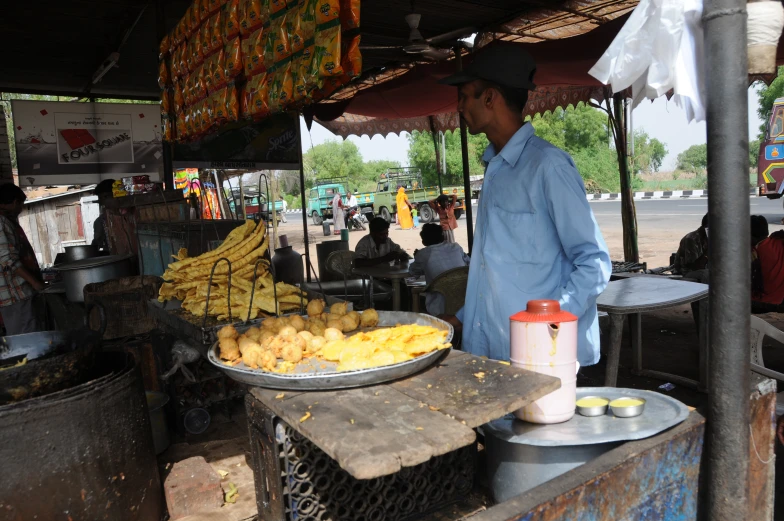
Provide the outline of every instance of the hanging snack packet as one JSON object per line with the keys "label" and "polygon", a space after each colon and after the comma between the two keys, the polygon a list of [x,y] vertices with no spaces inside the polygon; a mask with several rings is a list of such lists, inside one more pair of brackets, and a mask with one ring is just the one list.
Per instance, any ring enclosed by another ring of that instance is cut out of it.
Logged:
{"label": "hanging snack packet", "polygon": [[213,91],[224,88],[228,81],[226,76],[225,53],[223,49],[220,49],[217,53],[213,55],[214,60],[213,62],[213,66],[210,71],[212,78]]}
{"label": "hanging snack packet", "polygon": [[206,89],[208,95],[214,91],[212,70],[213,64],[215,60],[216,54],[205,59],[203,66],[203,76]]}
{"label": "hanging snack packet", "polygon": [[209,19],[210,30],[209,31],[210,36],[209,49],[210,54],[222,48],[224,44],[223,37],[223,25],[220,10]]}
{"label": "hanging snack packet", "polygon": [[162,59],[170,53],[169,48],[170,50],[170,37],[167,33],[161,41],[159,45],[159,59]]}
{"label": "hanging snack packet", "polygon": [[247,59],[245,63],[245,73],[247,77],[252,76],[261,72],[265,69],[264,61],[265,31],[263,27],[258,27],[250,36],[247,40]]}
{"label": "hanging snack packet", "polygon": [[306,93],[308,93],[317,86],[318,81],[318,77],[314,72],[313,64],[315,52],[315,45],[310,45],[304,48],[303,53],[300,59],[300,69],[298,75],[298,81],[304,85]]}
{"label": "hanging snack packet", "polygon": [[263,57],[265,69],[269,70],[273,68],[275,62],[274,61],[275,52],[274,51],[275,38],[274,21],[264,32],[264,48]]}
{"label": "hanging snack packet", "polygon": [[238,76],[243,71],[243,60],[241,50],[241,41],[239,37],[235,37],[225,48],[225,75],[227,79],[232,79]]}
{"label": "hanging snack packet", "polygon": [[168,115],[162,115],[162,137],[165,142],[173,142],[173,128],[172,121],[170,120]]}
{"label": "hanging snack packet", "polygon": [[210,0],[195,0],[198,5],[199,13],[200,20],[203,22],[209,18],[210,14]]}
{"label": "hanging snack packet", "polygon": [[268,0],[241,0],[240,7],[240,33],[244,36],[249,34],[257,28],[265,23],[269,16]]}
{"label": "hanging snack packet", "polygon": [[192,36],[198,31],[201,25],[201,13],[199,8],[199,4],[200,0],[195,0],[193,4],[190,9],[191,15],[188,34]]}
{"label": "hanging snack packet", "polygon": [[239,17],[239,0],[228,0],[223,11],[223,19],[224,27],[223,31],[224,41],[228,42],[237,36],[240,32]]}
{"label": "hanging snack packet", "polygon": [[219,91],[218,91],[211,95],[212,117],[213,123],[219,126],[223,124],[227,121],[226,92],[225,88]]}
{"label": "hanging snack packet", "polygon": [[172,96],[173,106],[174,112],[178,114],[182,112],[185,106],[185,102],[183,92],[182,80],[175,80],[173,87]]}
{"label": "hanging snack packet", "polygon": [[234,84],[230,84],[225,88],[226,92],[225,96],[226,100],[227,121],[231,122],[239,120],[239,105],[237,88]]}
{"label": "hanging snack packet", "polygon": [[354,78],[360,76],[362,71],[362,57],[359,46],[360,44],[361,35],[356,35],[352,37],[343,39],[343,48],[341,60],[341,65],[346,75],[350,78]]}
{"label": "hanging snack packet", "polygon": [[199,38],[201,45],[202,53],[205,58],[209,55],[211,49],[212,41],[212,35],[211,26],[208,19],[201,27],[199,31]]}
{"label": "hanging snack packet", "polygon": [[221,9],[222,5],[226,2],[222,0],[207,0],[208,10],[208,14],[213,14]]}
{"label": "hanging snack packet", "polygon": [[274,63],[278,63],[291,56],[291,50],[289,38],[287,19],[287,13],[270,22],[270,31],[272,32],[274,40],[273,44],[274,58]]}
{"label": "hanging snack packet", "polygon": [[250,114],[250,99],[249,101],[250,86],[249,82],[247,82],[242,88],[238,88],[239,112],[239,117],[243,119],[249,119],[251,115]]}
{"label": "hanging snack packet", "polygon": [[339,18],[340,7],[339,0],[317,0],[316,9],[316,22],[317,26],[321,26]]}
{"label": "hanging snack packet", "polygon": [[207,91],[203,65],[201,65],[191,74],[194,78],[193,83],[194,89],[193,96],[195,101],[203,100],[203,98],[207,96]]}
{"label": "hanging snack packet", "polygon": [[321,31],[317,31],[315,39],[315,50],[314,63],[315,74],[321,78],[335,76],[339,76],[343,74],[340,61],[341,53],[341,30],[340,26],[335,26]]}
{"label": "hanging snack packet", "polygon": [[253,77],[253,81],[249,82],[250,88],[249,107],[250,115],[255,119],[260,119],[265,117],[270,113],[269,98],[269,89],[268,74],[264,72]]}
{"label": "hanging snack packet", "polygon": [[174,59],[178,60],[179,64],[179,75],[181,78],[187,76],[189,72],[190,53],[190,49],[187,42],[183,42],[177,49],[173,57]]}
{"label": "hanging snack packet", "polygon": [[[277,13],[287,8],[287,4],[286,0],[269,0],[269,9],[271,17]],[[294,0],[293,3],[297,3]]]}
{"label": "hanging snack packet", "polygon": [[340,16],[341,26],[344,31],[355,29],[360,27],[360,0],[339,0],[340,4]]}
{"label": "hanging snack packet", "polygon": [[316,8],[317,0],[303,0],[298,10],[298,15],[302,37],[303,45],[308,45],[315,36],[316,22]]}
{"label": "hanging snack packet", "polygon": [[293,91],[294,87],[293,82],[293,78],[291,72],[291,63],[289,62],[279,68],[275,75],[276,81],[275,88],[277,92],[277,111],[281,112],[287,109],[293,102]]}
{"label": "hanging snack packet", "polygon": [[297,103],[306,98],[306,88],[301,69],[302,65],[302,56],[300,55],[292,60],[290,68],[293,82],[292,97],[292,102]]}
{"label": "hanging snack packet", "polygon": [[159,70],[158,83],[160,88],[164,88],[170,83],[171,79],[169,72],[169,68],[167,64],[167,60],[161,60],[159,63]]}
{"label": "hanging snack packet", "polygon": [[303,49],[305,41],[302,32],[301,19],[299,15],[299,10],[295,11],[291,11],[287,17],[288,31],[290,47],[290,51],[292,55],[297,53]]}
{"label": "hanging snack packet", "polygon": [[176,133],[175,131],[177,141],[180,142],[184,141],[187,137],[187,129],[186,122],[187,116],[186,112],[182,112],[177,114],[176,125]]}
{"label": "hanging snack packet", "polygon": [[170,114],[172,107],[171,97],[172,99],[172,92],[169,88],[161,90],[160,99],[161,114]]}

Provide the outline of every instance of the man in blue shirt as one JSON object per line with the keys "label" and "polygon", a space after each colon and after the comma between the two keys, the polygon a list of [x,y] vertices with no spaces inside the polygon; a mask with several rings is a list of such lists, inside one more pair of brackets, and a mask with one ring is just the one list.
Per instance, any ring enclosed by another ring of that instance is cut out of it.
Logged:
{"label": "man in blue shirt", "polygon": [[478,211],[465,305],[455,317],[444,317],[463,332],[463,350],[503,361],[510,358],[510,338],[509,317],[525,308],[528,300],[549,299],[558,300],[562,308],[578,317],[578,361],[583,367],[599,361],[599,335],[596,299],[607,285],[611,272],[609,253],[586,197],[582,179],[569,155],[536,136],[531,123],[524,123],[522,114],[530,90],[536,89],[532,79],[537,68],[532,58],[516,44],[490,44],[476,54],[472,63],[462,71],[440,82],[459,87],[458,108],[471,134],[485,133],[490,143],[483,157],[486,168]]}

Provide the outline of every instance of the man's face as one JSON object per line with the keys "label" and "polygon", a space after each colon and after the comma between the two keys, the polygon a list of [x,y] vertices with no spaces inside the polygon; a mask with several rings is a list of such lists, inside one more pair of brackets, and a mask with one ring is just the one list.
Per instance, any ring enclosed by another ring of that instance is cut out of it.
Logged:
{"label": "man's face", "polygon": [[379,231],[371,232],[370,234],[376,244],[385,243],[389,236],[389,229],[387,228]]}
{"label": "man's face", "polygon": [[481,88],[481,83],[477,81],[473,81],[460,86],[458,92],[458,111],[465,120],[470,133],[475,135],[484,132],[484,130],[492,119],[492,112],[486,103],[485,97]]}

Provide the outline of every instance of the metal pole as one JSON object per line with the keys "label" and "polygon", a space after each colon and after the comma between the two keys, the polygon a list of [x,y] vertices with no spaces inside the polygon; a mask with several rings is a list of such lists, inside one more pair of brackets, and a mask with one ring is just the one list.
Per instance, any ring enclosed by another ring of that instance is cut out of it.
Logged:
{"label": "metal pole", "polygon": [[443,192],[442,174],[441,165],[440,149],[439,146],[438,135],[435,129],[435,123],[432,115],[428,117],[435,151],[435,159],[438,181],[439,194],[440,196]]}
{"label": "metal pole", "polygon": [[748,86],[746,0],[706,0],[703,12],[707,127],[710,249],[709,334],[709,399],[706,447],[708,466],[705,510],[710,521],[734,521],[748,518],[749,438],[749,385],[750,363],[748,344],[750,325],[750,239],[748,183],[746,174],[749,170],[748,149],[747,90]]}
{"label": "metal pole", "polygon": [[311,266],[309,248],[309,242],[307,218],[308,218],[307,205],[305,191],[306,191],[305,182],[303,161],[301,137],[301,132],[299,115],[297,113],[296,118],[296,131],[299,169],[302,215],[304,239],[306,274],[308,284],[312,281],[310,269],[307,268]]}
{"label": "metal pole", "polygon": [[[460,120],[460,132],[464,190],[464,207],[466,218],[468,246],[468,254],[470,255],[472,251],[473,241],[473,213],[471,200],[472,196],[470,182],[470,174],[468,158],[467,131],[467,127],[465,122],[461,115]],[[462,71],[462,48],[457,45],[454,49],[456,60],[456,71]]]}
{"label": "metal pole", "polygon": [[[247,219],[246,208],[244,196],[243,174],[240,174],[239,179],[239,185],[240,207],[242,212],[243,220]],[[235,209],[237,206],[236,201],[235,203]]]}

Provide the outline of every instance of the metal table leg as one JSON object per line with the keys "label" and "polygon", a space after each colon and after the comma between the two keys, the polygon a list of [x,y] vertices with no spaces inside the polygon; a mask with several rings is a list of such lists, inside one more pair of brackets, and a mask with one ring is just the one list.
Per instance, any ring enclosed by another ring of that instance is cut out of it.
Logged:
{"label": "metal table leg", "polygon": [[632,349],[632,354],[633,362],[632,373],[636,375],[641,374],[643,370],[642,365],[642,350],[641,327],[641,314],[637,313],[628,315],[629,319],[629,323]]}
{"label": "metal table leg", "polygon": [[615,387],[617,382],[617,376],[619,364],[619,360],[623,330],[623,325],[625,316],[609,313],[610,323],[610,335],[608,355],[606,369],[604,386],[609,387]]}

